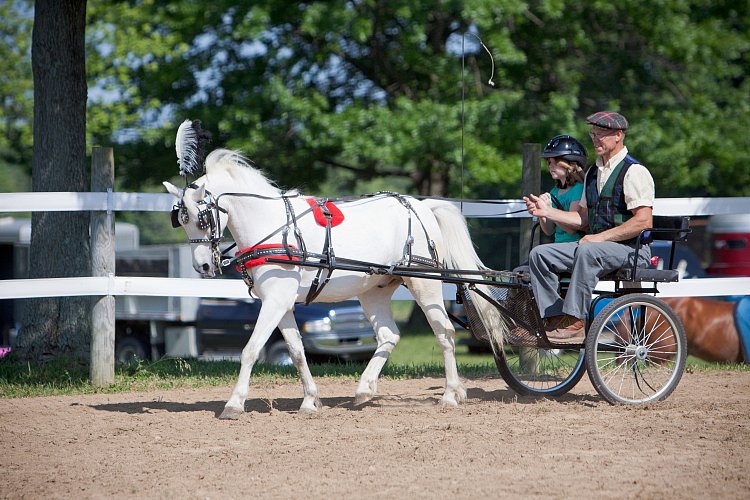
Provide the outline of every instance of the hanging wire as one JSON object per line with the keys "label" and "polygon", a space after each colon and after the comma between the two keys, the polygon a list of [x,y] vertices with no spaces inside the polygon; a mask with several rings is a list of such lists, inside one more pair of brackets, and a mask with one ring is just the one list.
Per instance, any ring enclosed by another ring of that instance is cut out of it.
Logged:
{"label": "hanging wire", "polygon": [[464,135],[465,113],[465,36],[468,34],[474,36],[490,57],[491,65],[491,74],[488,83],[491,86],[496,86],[493,80],[495,69],[494,56],[483,42],[479,36],[471,32],[464,32],[462,35],[462,56],[461,79],[461,197],[460,208],[463,213],[464,186]]}

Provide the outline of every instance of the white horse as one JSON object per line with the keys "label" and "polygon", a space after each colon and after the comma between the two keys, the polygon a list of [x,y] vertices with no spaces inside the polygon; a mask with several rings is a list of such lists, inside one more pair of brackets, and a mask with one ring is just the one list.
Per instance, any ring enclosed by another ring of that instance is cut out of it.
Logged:
{"label": "white horse", "polygon": [[[227,227],[239,248],[254,246],[272,234],[263,244],[282,244],[282,227],[289,226],[288,244],[297,245],[293,227],[288,218],[288,203],[298,217],[296,223],[308,252],[325,253],[326,228],[316,224],[311,213],[298,216],[310,208],[304,198],[295,192],[283,199],[281,191],[237,152],[221,149],[212,152],[205,161],[206,174],[184,189],[164,181],[164,186],[178,201],[180,223],[191,241],[194,268],[206,278],[218,272],[215,252],[208,240]],[[338,204],[345,218],[342,224],[331,228],[331,241],[336,257],[392,265],[403,261],[410,239],[412,255],[429,256],[428,239],[432,240],[442,265],[452,269],[476,270],[484,268],[473,247],[464,218],[455,206],[443,201],[417,199],[383,194]],[[380,372],[401,337],[390,308],[391,296],[403,282],[425,314],[443,352],[446,378],[441,404],[453,407],[466,399],[466,391],[458,375],[455,356],[455,331],[444,307],[441,281],[437,280],[339,270],[335,270],[315,301],[335,302],[357,297],[374,329],[378,347],[363,373],[355,394],[355,405],[363,404],[375,396]],[[295,304],[305,301],[318,269],[298,265],[266,263],[248,270],[254,282],[254,293],[263,301],[256,327],[242,353],[239,377],[220,419],[237,419],[243,413],[253,366],[266,342],[277,327],[281,330],[302,382],[304,395],[300,411],[315,412],[321,408],[318,391],[307,364],[300,335],[293,314]],[[505,324],[495,308],[474,293],[473,299],[487,328],[501,339]],[[218,229],[205,221],[218,215]],[[254,196],[236,195],[243,192]]]}

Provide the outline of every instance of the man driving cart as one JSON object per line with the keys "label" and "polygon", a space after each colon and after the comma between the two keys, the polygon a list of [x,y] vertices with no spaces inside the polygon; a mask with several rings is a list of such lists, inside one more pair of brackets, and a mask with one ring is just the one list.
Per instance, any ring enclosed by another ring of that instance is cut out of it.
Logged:
{"label": "man driving cart", "polygon": [[[652,226],[652,214],[655,192],[653,179],[647,168],[630,154],[624,142],[629,126],[627,119],[620,113],[602,110],[587,117],[587,122],[592,126],[590,134],[597,157],[596,163],[589,168],[586,174],[583,193],[577,211],[564,211],[551,207],[533,194],[523,198],[528,210],[534,216],[581,229],[587,229],[587,234],[577,242],[558,243],[539,245],[530,252],[529,261],[531,286],[549,339],[557,343],[582,343],[585,337],[586,317],[593,291],[600,277],[612,273],[635,259],[635,242],[641,231]],[[559,273],[571,273],[570,283],[564,298],[559,294]],[[649,245],[643,245],[637,257],[639,265],[647,266],[651,254]]]}

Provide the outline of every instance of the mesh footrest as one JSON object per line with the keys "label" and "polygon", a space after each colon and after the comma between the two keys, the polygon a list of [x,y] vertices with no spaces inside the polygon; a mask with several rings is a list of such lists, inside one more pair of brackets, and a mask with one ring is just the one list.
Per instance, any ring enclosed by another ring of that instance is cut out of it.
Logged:
{"label": "mesh footrest", "polygon": [[[541,340],[536,333],[542,330],[542,327],[530,287],[518,287],[496,286],[490,284],[481,290],[494,299],[501,307],[497,308],[511,326],[510,332],[506,334],[505,339],[506,344],[517,346],[541,347]],[[464,285],[458,288],[462,299],[471,331],[478,339],[488,342],[490,338],[474,303],[474,297],[478,300],[487,300],[482,297],[473,296],[468,291],[468,287]],[[530,330],[520,324],[525,324],[533,329]]]}

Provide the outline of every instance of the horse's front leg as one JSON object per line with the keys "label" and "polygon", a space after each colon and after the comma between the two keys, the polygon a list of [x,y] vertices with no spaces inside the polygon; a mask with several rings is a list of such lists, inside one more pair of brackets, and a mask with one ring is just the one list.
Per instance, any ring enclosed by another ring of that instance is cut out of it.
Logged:
{"label": "horse's front leg", "polygon": [[363,373],[355,393],[354,405],[361,405],[372,399],[377,392],[377,387],[379,376],[391,353],[400,339],[400,332],[393,318],[391,307],[391,297],[400,282],[396,282],[383,288],[373,288],[359,296],[360,302],[368,318],[374,329],[378,345],[376,350]]}
{"label": "horse's front leg", "polygon": [[292,311],[288,311],[281,319],[279,326],[286,342],[291,357],[300,376],[303,387],[304,398],[300,408],[300,412],[317,412],[322,406],[318,394],[317,388],[308,366],[301,337]]}
{"label": "horse's front leg", "polygon": [[244,411],[244,404],[249,392],[249,386],[252,369],[259,357],[261,351],[284,315],[289,312],[291,305],[287,306],[277,301],[270,300],[262,302],[257,322],[253,332],[241,355],[241,367],[237,382],[227,403],[219,418],[224,419],[237,420]]}

